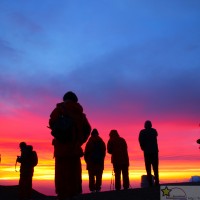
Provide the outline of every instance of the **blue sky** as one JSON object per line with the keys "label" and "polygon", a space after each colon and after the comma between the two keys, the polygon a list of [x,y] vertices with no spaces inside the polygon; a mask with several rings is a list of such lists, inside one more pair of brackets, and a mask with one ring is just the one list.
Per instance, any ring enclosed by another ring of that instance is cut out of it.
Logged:
{"label": "blue sky", "polygon": [[[15,110],[19,105],[23,106],[24,101],[43,103],[48,101],[53,103],[61,99],[63,94],[68,90],[75,91],[85,106],[92,110],[96,107],[115,113],[119,104],[131,105],[127,111],[133,112],[137,106],[139,112],[150,117],[152,112],[156,114],[167,113],[172,110],[176,113],[188,115],[192,118],[199,117],[200,109],[199,105],[200,97],[199,91],[200,79],[200,62],[199,58],[200,52],[200,1],[132,1],[128,0],[122,1],[117,0],[113,1],[94,1],[90,0],[84,1],[79,0],[65,1],[47,0],[49,1],[1,0],[0,5],[1,9],[0,18],[0,58],[1,62],[0,89],[1,104],[11,104]],[[28,108],[34,111],[35,107],[30,104]],[[109,108],[112,103],[113,110]],[[121,110],[125,109],[122,105]],[[47,109],[45,114],[50,111]]]}

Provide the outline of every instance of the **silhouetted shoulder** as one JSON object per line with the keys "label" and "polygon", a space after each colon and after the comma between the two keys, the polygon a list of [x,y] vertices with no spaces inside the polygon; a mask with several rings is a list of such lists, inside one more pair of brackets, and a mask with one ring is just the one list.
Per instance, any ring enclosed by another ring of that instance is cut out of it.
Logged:
{"label": "silhouetted shoulder", "polygon": [[124,138],[120,137],[121,141],[126,145],[127,145],[126,140]]}
{"label": "silhouetted shoulder", "polygon": [[158,134],[156,129],[152,128],[151,128],[153,133],[157,134],[156,135],[157,137]]}
{"label": "silhouetted shoulder", "polygon": [[149,134],[156,135],[157,137],[158,134],[156,129],[152,128],[148,129],[143,129],[140,131],[140,135],[145,135]]}

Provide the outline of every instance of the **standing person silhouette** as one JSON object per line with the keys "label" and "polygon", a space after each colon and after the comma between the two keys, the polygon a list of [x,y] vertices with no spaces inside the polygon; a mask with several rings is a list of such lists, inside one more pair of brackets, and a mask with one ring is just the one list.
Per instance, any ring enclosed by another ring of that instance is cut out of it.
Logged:
{"label": "standing person silhouette", "polygon": [[128,175],[129,160],[127,148],[127,145],[125,139],[119,136],[117,130],[111,130],[109,135],[110,137],[110,138],[107,145],[107,150],[110,155],[111,153],[111,161],[113,165],[115,176],[115,188],[116,190],[120,190],[121,188],[121,174],[122,172],[123,182],[123,187],[124,189],[128,189],[130,184],[129,183],[129,173]]}
{"label": "standing person silhouette", "polygon": [[104,160],[106,152],[106,147],[104,142],[101,137],[100,137],[98,132],[97,129],[93,129],[91,133],[91,136],[88,141],[85,148],[84,156],[87,166],[87,168],[89,176],[89,188],[91,192],[98,192],[101,190],[102,180],[102,176],[104,168]]}
{"label": "standing person silhouette", "polygon": [[[139,134],[139,140],[140,146],[142,150],[144,153],[145,168],[146,168],[148,182],[150,187],[151,186],[154,184],[157,185],[155,186],[159,185],[159,177],[158,166],[159,162],[158,153],[159,150],[158,149],[157,138],[158,134],[156,130],[157,129],[152,128],[152,124],[151,121],[147,120],[146,122],[145,120],[144,127],[146,129],[142,129]],[[154,175],[154,183],[152,181],[151,166],[153,167]]]}
{"label": "standing person silhouette", "polygon": [[[84,113],[82,106],[78,102],[77,95],[70,91],[63,96],[63,102],[57,104],[55,109],[51,113],[49,121],[50,128],[52,129],[52,134],[54,137],[52,143],[54,147],[55,167],[55,187],[58,199],[62,200],[66,198],[70,198],[82,193],[82,178],[81,173],[82,173],[80,156],[81,158],[83,155],[82,147],[81,149],[82,144],[86,142],[89,136],[91,129],[90,125]],[[68,122],[67,122],[70,128],[62,135],[61,129],[57,130],[56,128],[58,120],[64,116],[67,118]]]}
{"label": "standing person silhouette", "polygon": [[34,171],[34,168],[37,164],[37,155],[35,151],[33,151],[33,147],[31,145],[27,145],[25,142],[21,142],[19,145],[21,152],[21,156],[17,156],[17,162],[21,163],[20,170],[19,190],[19,198],[20,200],[24,200],[31,199],[32,191],[32,179]]}

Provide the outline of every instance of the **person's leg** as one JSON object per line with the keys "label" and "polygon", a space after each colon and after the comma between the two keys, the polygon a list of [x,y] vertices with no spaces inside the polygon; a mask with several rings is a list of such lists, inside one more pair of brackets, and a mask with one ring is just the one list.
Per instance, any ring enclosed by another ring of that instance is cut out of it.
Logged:
{"label": "person's leg", "polygon": [[121,188],[121,167],[116,165],[114,166],[115,178],[115,188],[116,190],[120,190]]}
{"label": "person's leg", "polygon": [[93,170],[88,170],[89,178],[89,188],[91,192],[95,191],[95,176]]}
{"label": "person's leg", "polygon": [[64,183],[66,178],[65,165],[64,158],[60,157],[55,157],[55,190],[58,197],[58,199],[64,199],[65,197],[65,192]]}
{"label": "person's leg", "polygon": [[28,176],[27,177],[27,196],[26,194],[27,198],[27,199],[31,199],[32,193],[32,174]]}
{"label": "person's leg", "polygon": [[72,197],[82,193],[82,179],[81,174],[82,172],[80,158],[78,157],[71,157],[69,158],[56,158],[55,173],[55,180],[56,192],[58,195],[58,197],[59,199],[63,199],[68,197]]}
{"label": "person's leg", "polygon": [[151,186],[153,185],[152,181],[151,166],[151,155],[149,154],[144,154],[145,166],[147,174],[147,177],[148,181],[150,187]]}
{"label": "person's leg", "polygon": [[61,191],[61,183],[60,185],[61,180],[61,176],[60,173],[61,175],[60,170],[61,172],[60,168],[61,164],[62,164],[59,158],[55,157],[55,175],[54,179],[55,185],[55,191],[58,196]]}
{"label": "person's leg", "polygon": [[76,159],[75,163],[76,169],[74,172],[76,175],[77,173],[77,182],[78,186],[76,192],[75,190],[75,195],[82,194],[82,170],[81,159],[79,158],[74,158]]}
{"label": "person's leg", "polygon": [[96,177],[96,191],[100,191],[101,189],[102,182],[102,178],[103,170],[99,170],[98,172],[97,170]]}
{"label": "person's leg", "polygon": [[159,175],[158,168],[159,162],[158,157],[158,153],[157,153],[153,155],[152,162],[153,169],[154,173],[155,185],[159,185]]}
{"label": "person's leg", "polygon": [[123,183],[123,187],[124,189],[128,189],[130,184],[129,181],[129,180],[128,165],[123,165],[122,169]]}
{"label": "person's leg", "polygon": [[67,162],[66,165],[68,165],[68,170],[66,180],[68,187],[68,192],[67,197],[72,197],[78,195],[82,193],[82,171],[81,162],[79,157],[72,157],[74,158],[70,158],[65,162]]}
{"label": "person's leg", "polygon": [[21,174],[20,173],[19,186],[19,198],[20,200],[24,200],[26,197],[26,176],[24,176]]}

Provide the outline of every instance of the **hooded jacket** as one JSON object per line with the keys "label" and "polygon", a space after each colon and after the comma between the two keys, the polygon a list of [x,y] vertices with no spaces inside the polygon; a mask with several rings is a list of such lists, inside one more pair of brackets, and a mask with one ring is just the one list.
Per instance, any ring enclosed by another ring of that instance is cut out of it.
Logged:
{"label": "hooded jacket", "polygon": [[68,116],[72,119],[74,124],[72,132],[73,136],[73,141],[67,142],[64,143],[59,141],[55,138],[52,143],[54,146],[54,156],[64,157],[67,156],[81,156],[82,152],[81,145],[86,142],[89,136],[91,129],[90,125],[84,113],[83,114],[83,109],[81,105],[80,104],[70,100],[66,101],[61,103],[58,103],[56,107],[52,112],[50,116],[49,122],[50,128],[52,128],[55,121],[61,114],[67,115]]}
{"label": "hooded jacket", "polygon": [[92,170],[94,168],[99,168],[101,170],[105,169],[104,168],[104,160],[106,152],[106,147],[104,141],[97,135],[92,135],[89,139],[86,145],[84,154],[84,158],[86,162],[88,171],[89,170]]}
{"label": "hooded jacket", "polygon": [[107,145],[107,150],[110,155],[111,153],[111,162],[115,165],[128,165],[129,167],[129,160],[127,146],[125,139],[121,137],[117,134],[113,134],[115,135],[110,136],[110,138]]}
{"label": "hooded jacket", "polygon": [[156,130],[157,129],[152,128],[148,127],[150,128],[146,128],[140,131],[139,137],[139,141],[141,149],[143,150],[145,154],[153,153],[157,153],[158,152],[158,148],[157,139],[158,134]]}

